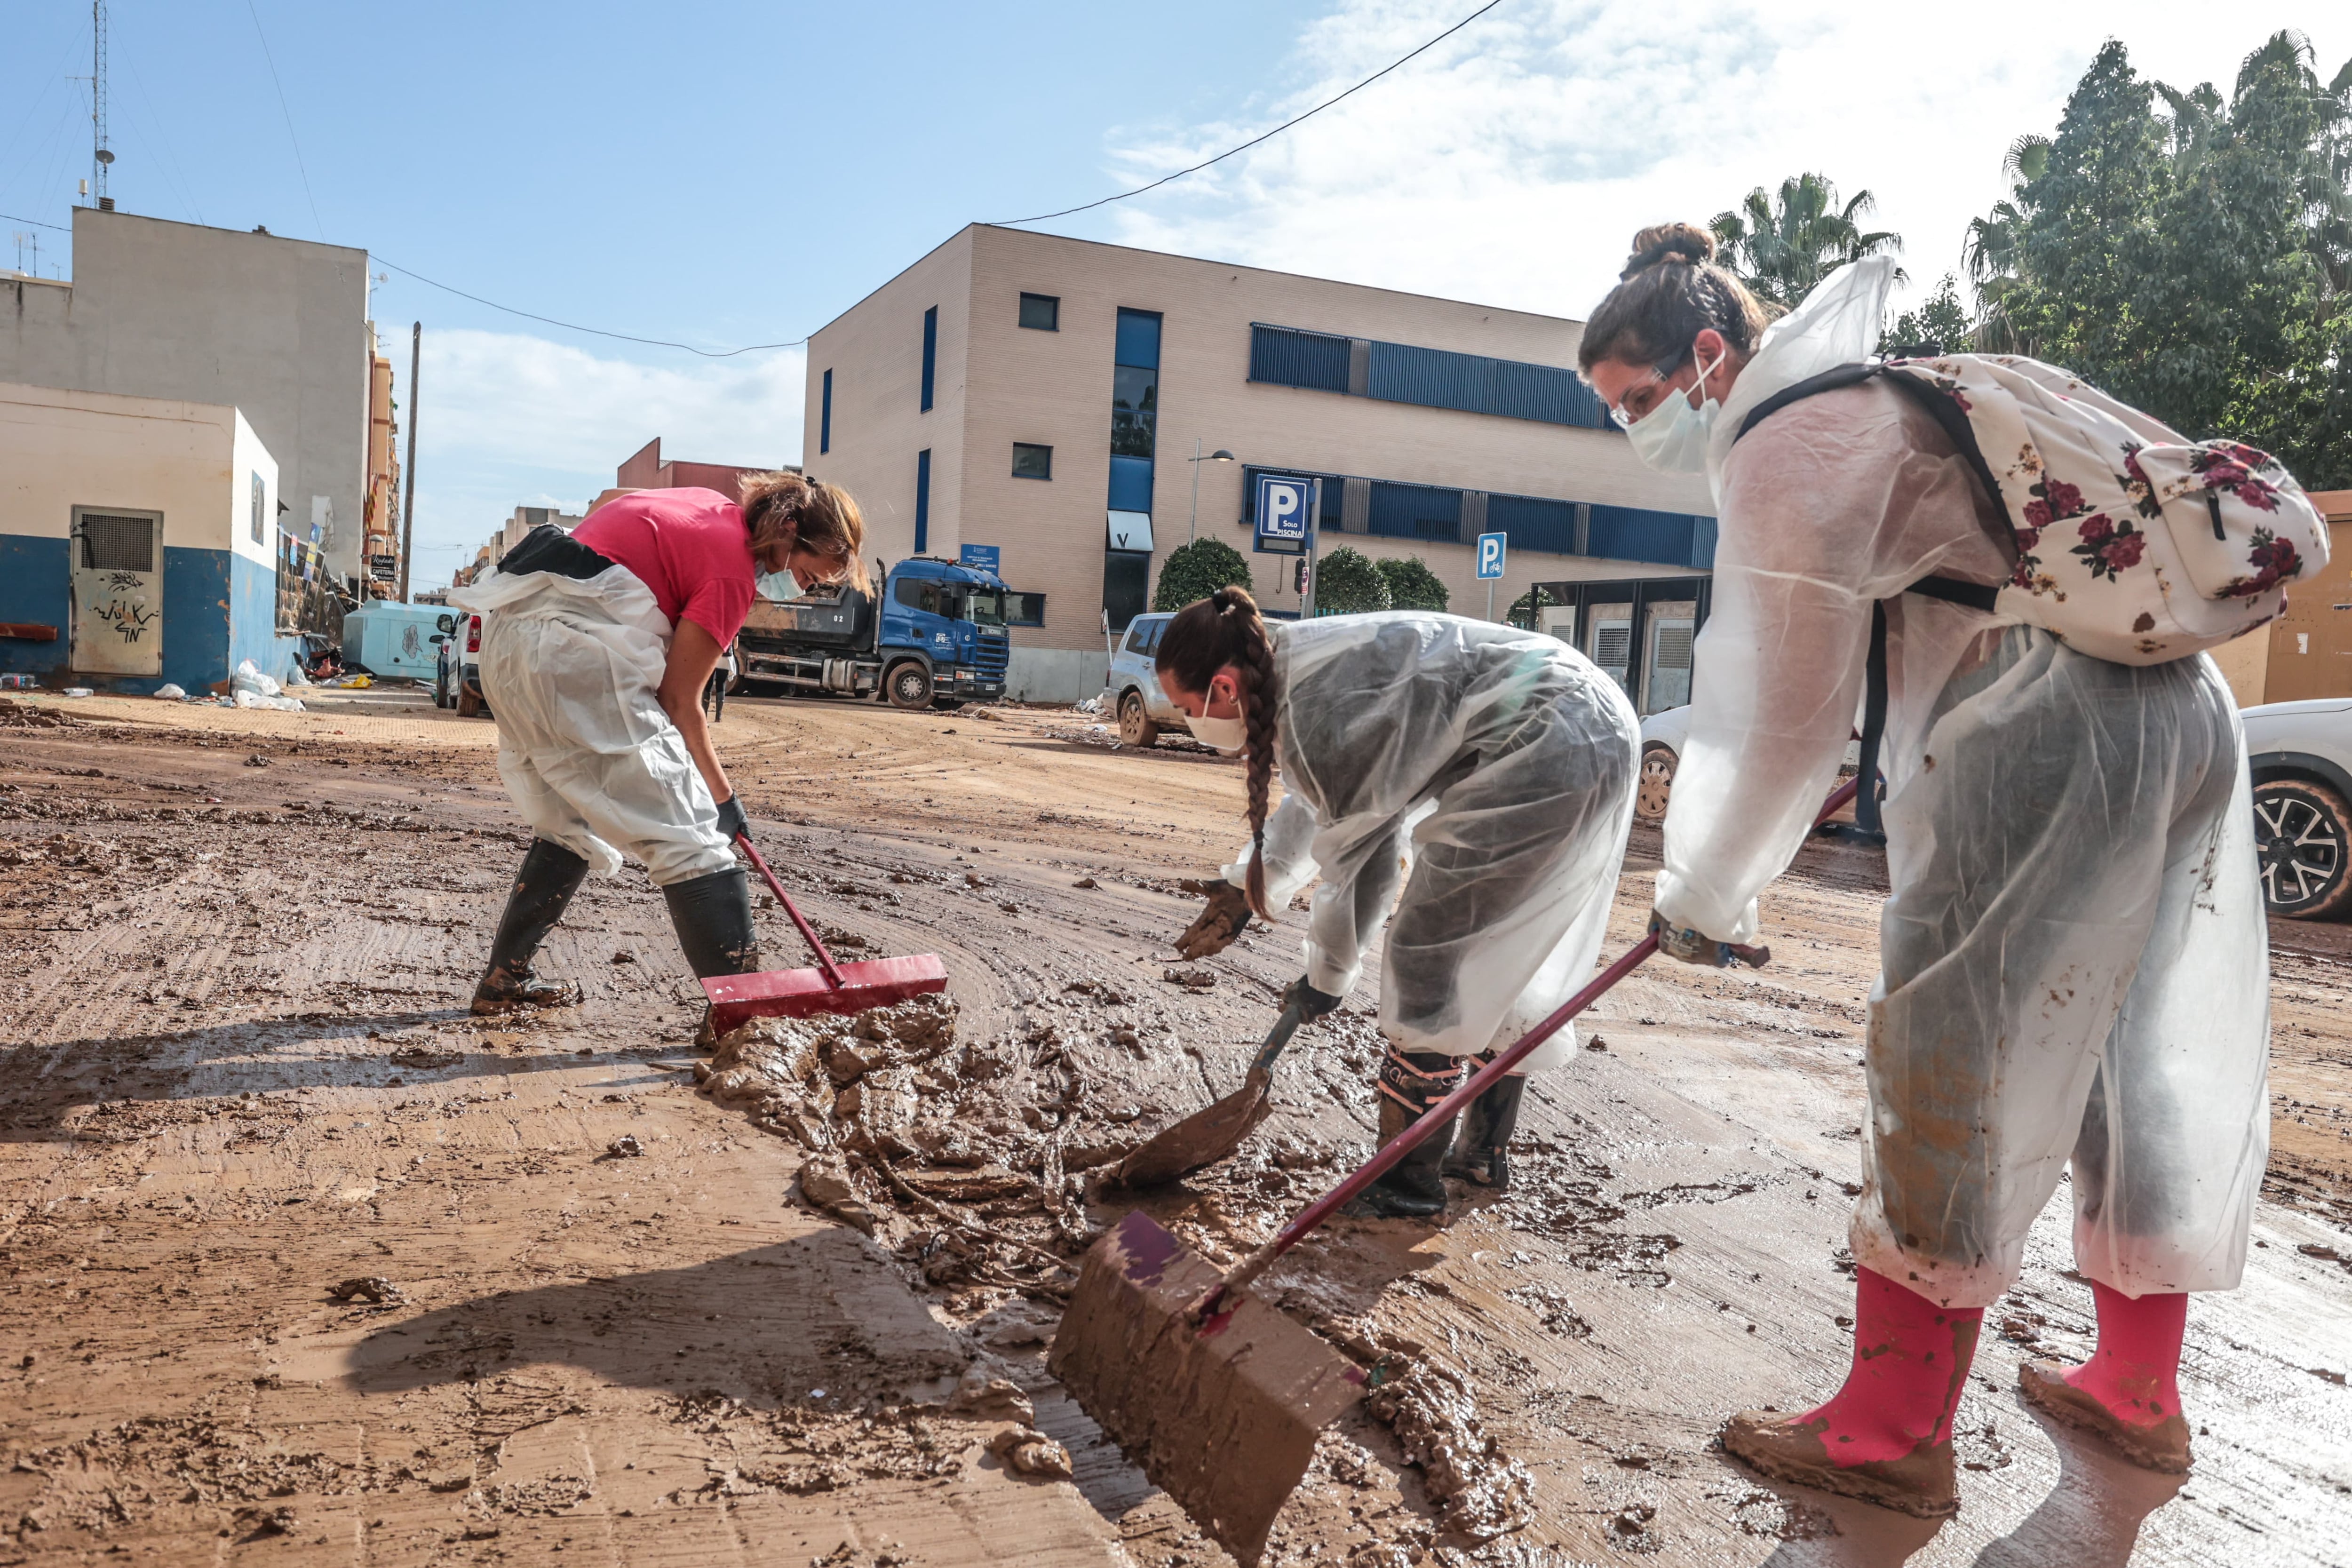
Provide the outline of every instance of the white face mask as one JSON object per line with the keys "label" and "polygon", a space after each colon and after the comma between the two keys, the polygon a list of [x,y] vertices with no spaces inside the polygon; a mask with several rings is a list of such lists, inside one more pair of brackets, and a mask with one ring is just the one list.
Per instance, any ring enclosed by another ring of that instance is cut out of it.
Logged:
{"label": "white face mask", "polygon": [[[1624,428],[1637,456],[1652,468],[1672,472],[1703,472],[1712,432],[1722,404],[1702,392],[1702,403],[1696,408],[1688,402],[1688,388],[1673,391],[1647,415]],[[1697,385],[1703,390],[1706,377],[1726,362],[1728,349],[1713,364],[1701,368]]]}
{"label": "white face mask", "polygon": [[1246,745],[1245,721],[1240,718],[1217,718],[1203,715],[1187,717],[1187,722],[1194,738],[1227,755],[1238,754]]}

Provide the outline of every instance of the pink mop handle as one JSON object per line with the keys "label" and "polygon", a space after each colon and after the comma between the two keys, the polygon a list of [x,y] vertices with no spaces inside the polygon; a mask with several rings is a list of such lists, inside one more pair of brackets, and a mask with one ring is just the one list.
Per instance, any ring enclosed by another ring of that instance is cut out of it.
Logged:
{"label": "pink mop handle", "polygon": [[798,910],[766,861],[746,836],[739,835],[734,841],[749,857],[815,955],[821,971],[829,985],[836,990],[844,987],[844,981],[829,953],[810,924]]}
{"label": "pink mop handle", "polygon": [[[1281,1256],[1507,1074],[1533,1051],[1658,950],[1658,937],[1650,933],[1592,981],[1374,1154],[1365,1164],[1302,1212],[1267,1244],[1236,1268],[1202,1303],[1203,1310],[1213,1310],[1224,1292],[1247,1285]],[[1818,827],[1855,795],[1858,781],[1850,781],[1832,794],[1815,820]]]}

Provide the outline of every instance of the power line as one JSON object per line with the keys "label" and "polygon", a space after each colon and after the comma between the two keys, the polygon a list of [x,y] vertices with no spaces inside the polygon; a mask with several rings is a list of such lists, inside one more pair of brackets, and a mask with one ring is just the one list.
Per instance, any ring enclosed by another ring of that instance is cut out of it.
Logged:
{"label": "power line", "polygon": [[278,98],[308,202],[313,214],[315,230],[323,243],[326,239],[323,223],[320,216],[307,175],[307,168],[301,154],[290,111],[254,0],[247,0],[248,10],[264,51],[265,58]]}
{"label": "power line", "polygon": [[1220,163],[1269,140],[1370,85],[1466,26],[1501,4],[1503,0],[1488,0],[1487,4],[1400,58],[1327,100],[1262,134],[1191,167],[1182,169],[1139,187],[1056,212],[999,222],[996,226],[1013,226],[1072,215],[1139,195]]}
{"label": "power line", "polygon": [[7,221],[26,223],[63,232],[71,233],[70,227],[27,218],[17,217],[13,215],[0,213],[0,218]]}
{"label": "power line", "polygon": [[413,272],[376,252],[370,251],[373,259],[422,283],[497,310],[572,331],[635,343],[679,349],[709,358],[727,358],[745,353],[802,346],[808,341],[806,337],[788,342],[751,345],[724,351],[709,350],[687,343],[633,335],[571,323],[501,304]]}

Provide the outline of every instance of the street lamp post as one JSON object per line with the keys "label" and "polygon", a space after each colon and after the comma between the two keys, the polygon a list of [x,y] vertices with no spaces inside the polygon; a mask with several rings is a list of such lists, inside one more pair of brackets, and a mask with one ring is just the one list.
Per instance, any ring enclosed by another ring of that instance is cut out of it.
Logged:
{"label": "street lamp post", "polygon": [[1192,467],[1192,514],[1188,523],[1188,544],[1196,538],[1199,466],[1203,461],[1232,462],[1237,460],[1229,450],[1220,448],[1205,457],[1201,456],[1202,438],[1196,437],[1196,453],[1187,460]]}

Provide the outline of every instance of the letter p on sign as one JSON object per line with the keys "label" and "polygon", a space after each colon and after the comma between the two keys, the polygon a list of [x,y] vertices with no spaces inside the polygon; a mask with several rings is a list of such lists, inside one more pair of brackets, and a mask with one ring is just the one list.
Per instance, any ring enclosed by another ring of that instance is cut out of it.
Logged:
{"label": "letter p on sign", "polygon": [[1476,537],[1476,577],[1481,580],[1495,580],[1504,576],[1507,534],[1503,532],[1487,532]]}

